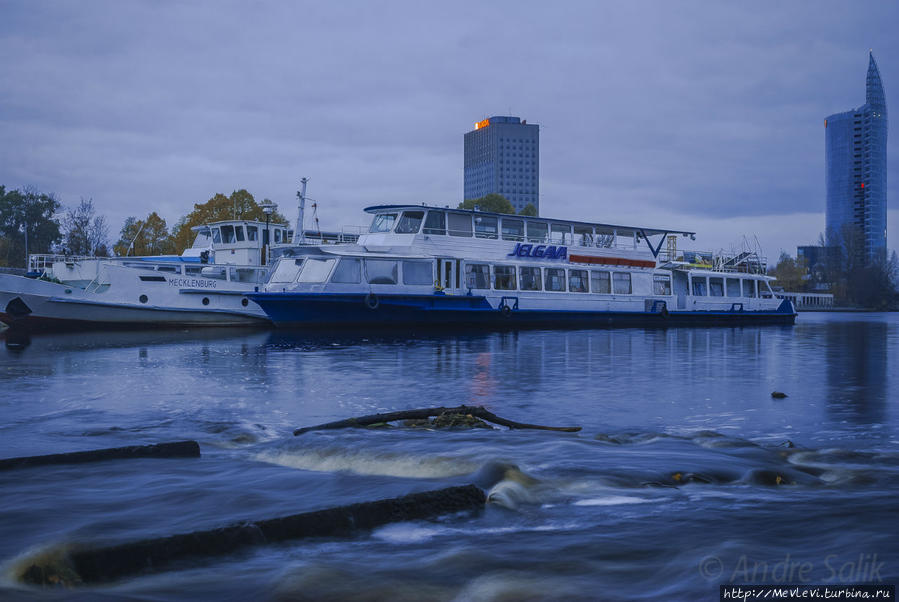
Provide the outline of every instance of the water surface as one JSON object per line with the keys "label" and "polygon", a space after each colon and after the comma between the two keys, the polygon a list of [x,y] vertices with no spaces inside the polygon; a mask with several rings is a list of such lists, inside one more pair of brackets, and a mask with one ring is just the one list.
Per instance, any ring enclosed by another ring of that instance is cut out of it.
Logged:
{"label": "water surface", "polygon": [[[25,349],[0,348],[0,458],[187,439],[200,441],[201,459],[137,460],[0,472],[0,595],[65,600],[74,593],[20,586],[14,576],[38,554],[70,544],[112,543],[166,535],[477,481],[498,500],[479,515],[392,525],[353,538],[306,541],[257,548],[231,556],[178,564],[169,571],[78,589],[75,595],[138,599],[485,599],[715,599],[719,583],[898,581],[899,547],[894,538],[899,461],[896,365],[899,354],[899,318],[894,314],[801,314],[796,327],[630,329],[403,335],[209,330],[72,334],[34,337]],[[293,428],[362,414],[461,403],[481,405],[512,421],[583,426],[578,434],[530,431],[346,430],[290,435]],[[521,473],[484,468],[516,465]]]}

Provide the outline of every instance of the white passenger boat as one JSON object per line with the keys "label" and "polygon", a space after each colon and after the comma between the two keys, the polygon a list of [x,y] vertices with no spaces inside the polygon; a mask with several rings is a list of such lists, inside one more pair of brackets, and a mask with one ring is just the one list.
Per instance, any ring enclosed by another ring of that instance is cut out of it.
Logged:
{"label": "white passenger boat", "polygon": [[268,324],[268,317],[245,295],[261,286],[267,275],[263,254],[270,246],[290,244],[288,225],[242,220],[226,220],[194,228],[197,234],[194,245],[179,256],[97,258],[93,257],[33,256],[30,260],[30,277],[0,274],[0,321],[32,328],[115,326],[186,326],[197,325],[218,326]]}
{"label": "white passenger boat", "polygon": [[762,263],[747,256],[724,258],[678,252],[674,243],[681,237],[695,238],[692,232],[582,222],[413,205],[381,205],[365,209],[374,216],[369,230],[353,245],[295,249],[292,256],[278,259],[262,291],[248,294],[278,326],[342,326],[484,324],[495,326],[522,325],[559,326],[569,324],[617,325],[720,324],[763,323],[794,324],[796,313],[790,301],[774,298]]}

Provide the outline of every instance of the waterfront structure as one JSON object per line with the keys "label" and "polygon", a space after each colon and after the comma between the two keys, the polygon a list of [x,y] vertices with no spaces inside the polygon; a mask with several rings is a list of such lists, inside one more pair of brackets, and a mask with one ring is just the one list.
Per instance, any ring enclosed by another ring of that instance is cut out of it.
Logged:
{"label": "waterfront structure", "polygon": [[887,207],[887,169],[886,156],[887,134],[887,111],[884,90],[877,64],[870,52],[866,83],[866,103],[856,109],[831,115],[825,119],[826,205],[826,223],[828,244],[858,254],[857,259],[869,263],[886,255]]}
{"label": "waterfront structure", "polygon": [[262,291],[248,294],[277,326],[325,328],[336,327],[475,325],[486,329],[525,326],[695,325],[757,323],[793,324],[796,314],[792,301],[775,297],[763,264],[742,254],[727,259],[676,250],[671,238],[694,236],[692,232],[582,222],[419,205],[381,205],[365,209],[374,216],[368,233],[361,235],[356,244],[296,248],[290,257],[286,253],[274,266]]}
{"label": "waterfront structure", "polygon": [[480,198],[490,193],[498,193],[508,199],[518,213],[530,203],[539,211],[539,126],[511,116],[493,116],[476,123],[475,128],[464,135],[464,199]]}

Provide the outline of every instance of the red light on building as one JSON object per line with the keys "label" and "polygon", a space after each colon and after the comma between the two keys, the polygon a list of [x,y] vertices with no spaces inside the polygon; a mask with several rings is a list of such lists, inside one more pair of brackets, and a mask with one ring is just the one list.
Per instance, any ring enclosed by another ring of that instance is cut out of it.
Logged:
{"label": "red light on building", "polygon": [[866,186],[865,185],[863,181],[860,185],[860,186],[862,189]]}

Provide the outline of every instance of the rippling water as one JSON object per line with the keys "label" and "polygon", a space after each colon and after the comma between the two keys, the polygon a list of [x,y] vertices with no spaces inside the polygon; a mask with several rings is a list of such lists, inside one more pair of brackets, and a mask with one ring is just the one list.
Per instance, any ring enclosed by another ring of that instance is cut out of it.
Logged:
{"label": "rippling water", "polygon": [[[52,599],[435,599],[439,600],[596,599],[717,599],[718,583],[896,583],[899,573],[896,494],[899,490],[899,419],[896,412],[899,317],[895,314],[801,314],[796,327],[532,331],[477,334],[403,336],[224,331],[93,333],[34,337],[25,348],[0,347],[0,458],[187,439],[200,441],[201,459],[133,460],[0,471],[0,597]],[[72,544],[116,543],[266,518],[472,482],[491,492],[493,501],[480,515],[391,525],[347,539],[310,540],[255,548],[230,556],[179,563],[167,571],[74,590],[29,588],[15,578],[34,558]],[[375,412],[460,403],[479,404],[512,421],[583,426],[582,432],[393,429],[328,431],[291,436],[294,427]],[[789,395],[773,400],[774,389]]]}

